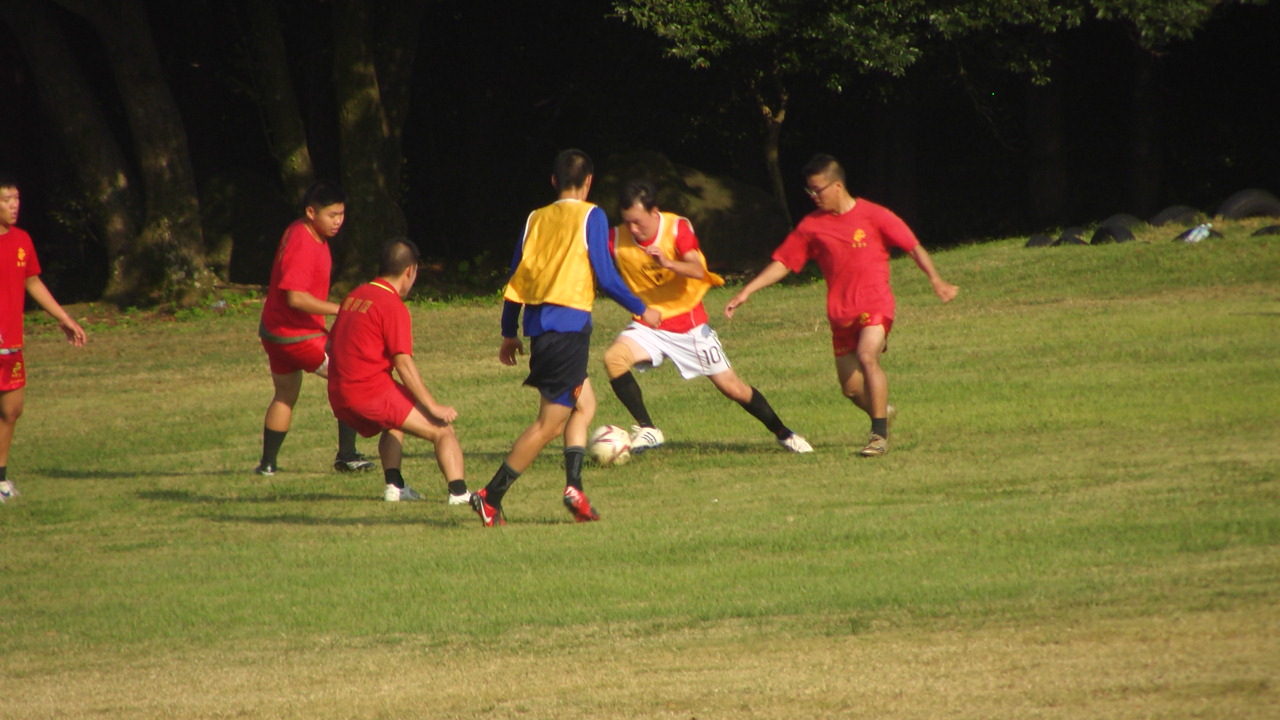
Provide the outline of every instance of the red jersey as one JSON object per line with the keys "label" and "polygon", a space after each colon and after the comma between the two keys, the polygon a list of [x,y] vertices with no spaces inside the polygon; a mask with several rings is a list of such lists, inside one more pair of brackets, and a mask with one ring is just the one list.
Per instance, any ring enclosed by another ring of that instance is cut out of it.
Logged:
{"label": "red jersey", "polygon": [[827,284],[827,314],[832,327],[846,326],[863,313],[879,314],[892,319],[896,303],[890,286],[889,245],[910,253],[920,243],[905,222],[884,207],[860,198],[851,210],[839,216],[817,209],[805,217],[774,252],[771,258],[798,273],[811,258],[817,262]]}
{"label": "red jersey", "polygon": [[22,347],[24,342],[24,309],[27,278],[39,275],[41,271],[31,238],[24,230],[10,225],[8,232],[0,235],[0,348],[14,349]]}
{"label": "red jersey", "polygon": [[328,372],[328,391],[331,405],[335,408],[347,407],[393,390],[396,383],[392,376],[393,358],[399,354],[412,355],[412,330],[410,313],[397,291],[380,278],[353,290],[342,303],[331,330],[330,362]]}
{"label": "red jersey", "polygon": [[[708,317],[703,304],[699,302],[690,312],[663,318],[657,329],[674,333],[685,333],[697,326],[708,322]],[[677,255],[671,259],[679,260],[690,251],[700,251],[700,245],[689,221],[682,217],[677,221],[675,243]],[[616,258],[615,244],[618,232],[617,227],[610,227],[608,241],[610,254]],[[659,233],[645,242],[636,239],[636,244],[643,248],[649,248],[658,238]],[[642,290],[631,286],[632,291],[638,294]]]}
{"label": "red jersey", "polygon": [[326,331],[324,316],[310,314],[288,307],[285,291],[304,291],[321,300],[328,300],[332,259],[327,243],[314,235],[304,220],[299,219],[290,224],[283,236],[273,263],[268,291],[262,314],[262,331],[273,336],[286,338],[322,334]]}

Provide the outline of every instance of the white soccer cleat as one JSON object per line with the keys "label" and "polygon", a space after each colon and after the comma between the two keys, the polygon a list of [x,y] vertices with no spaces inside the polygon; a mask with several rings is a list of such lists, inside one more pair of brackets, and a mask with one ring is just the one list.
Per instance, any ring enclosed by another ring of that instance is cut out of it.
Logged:
{"label": "white soccer cleat", "polygon": [[460,494],[449,494],[448,499],[448,505],[453,506],[458,506],[462,505],[469,506],[471,498],[471,492],[464,492]]}
{"label": "white soccer cleat", "polygon": [[21,494],[11,480],[0,481],[0,503],[3,503],[12,498],[16,498]]}
{"label": "white soccer cleat", "polygon": [[813,452],[812,446],[801,436],[793,432],[788,437],[777,440],[778,444],[785,449],[794,453],[809,453]]}
{"label": "white soccer cleat", "polygon": [[635,454],[640,454],[647,450],[660,447],[665,443],[665,438],[662,431],[653,427],[642,427],[634,424],[631,428],[632,431],[630,453]]}
{"label": "white soccer cleat", "polygon": [[407,486],[403,488],[398,488],[391,484],[387,484],[384,495],[384,500],[388,502],[413,501],[421,501],[423,498],[418,492]]}

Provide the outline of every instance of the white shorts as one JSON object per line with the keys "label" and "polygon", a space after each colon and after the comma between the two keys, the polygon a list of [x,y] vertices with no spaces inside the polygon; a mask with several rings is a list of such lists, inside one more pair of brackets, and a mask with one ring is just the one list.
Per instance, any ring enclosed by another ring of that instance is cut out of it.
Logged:
{"label": "white shorts", "polygon": [[637,363],[636,368],[640,371],[661,366],[665,358],[670,358],[679,370],[684,379],[716,375],[729,370],[731,366],[725,355],[717,334],[708,324],[701,324],[684,333],[675,333],[653,329],[634,320],[618,336],[628,338],[642,347],[650,357],[650,361]]}

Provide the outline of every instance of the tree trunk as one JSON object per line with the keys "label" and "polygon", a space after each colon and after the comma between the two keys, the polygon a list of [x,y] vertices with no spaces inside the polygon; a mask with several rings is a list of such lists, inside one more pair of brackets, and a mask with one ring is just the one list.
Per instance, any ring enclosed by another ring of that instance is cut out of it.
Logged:
{"label": "tree trunk", "polygon": [[120,294],[110,298],[123,304],[145,300],[191,305],[211,292],[217,279],[206,267],[198,197],[184,126],[163,74],[142,0],[118,0],[109,4],[90,0],[53,0],[89,21],[104,43],[130,129],[145,196],[143,229],[133,253],[124,264],[132,266],[122,277],[138,277],[136,284],[120,288]]}
{"label": "tree trunk", "polygon": [[378,247],[388,239],[405,234],[407,225],[399,200],[402,159],[400,148],[400,128],[393,126],[384,106],[378,76],[378,67],[371,40],[374,30],[370,7],[360,0],[335,0],[333,4],[334,50],[334,84],[338,108],[342,181],[348,196],[348,220],[334,248],[336,280],[348,285],[363,280],[375,269]]}
{"label": "tree trunk", "polygon": [[1149,50],[1135,46],[1132,106],[1130,115],[1131,133],[1130,143],[1131,153],[1128,177],[1128,211],[1145,217],[1157,211],[1160,198],[1162,167],[1159,149],[1160,139],[1162,97],[1157,84],[1158,65],[1156,59]]}
{"label": "tree trunk", "polygon": [[71,158],[87,201],[93,230],[104,244],[110,268],[105,294],[109,297],[119,296],[140,280],[129,271],[136,233],[136,197],[130,182],[126,160],[97,103],[93,102],[93,93],[74,59],[56,18],[43,0],[10,0],[0,13],[10,25],[38,82],[40,101],[58,136]]}
{"label": "tree trunk", "polygon": [[1068,209],[1068,176],[1066,167],[1064,111],[1060,87],[1057,83],[1051,82],[1045,85],[1033,85],[1028,90],[1026,107],[1030,149],[1028,163],[1028,193],[1032,219],[1040,224],[1057,225],[1064,223]]}
{"label": "tree trunk", "polygon": [[[792,220],[781,170],[779,149],[782,126],[785,120],[789,98],[788,92],[781,79],[779,67],[775,60],[772,71],[768,78],[759,78],[754,84],[754,93],[764,130],[763,149],[767,171],[775,198],[788,223]],[[766,79],[772,87],[776,98],[772,102],[766,98],[761,85]]]}
{"label": "tree trunk", "polygon": [[305,127],[289,70],[276,0],[247,0],[243,4],[247,12],[251,47],[252,69],[258,103],[264,115],[266,137],[277,164],[283,189],[293,208],[299,205],[307,189],[315,178]]}

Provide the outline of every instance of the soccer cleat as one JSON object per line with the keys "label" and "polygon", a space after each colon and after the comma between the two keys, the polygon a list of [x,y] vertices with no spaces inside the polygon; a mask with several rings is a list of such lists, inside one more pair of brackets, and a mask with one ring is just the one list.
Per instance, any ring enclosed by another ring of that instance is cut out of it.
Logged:
{"label": "soccer cleat", "polygon": [[375,463],[366,458],[363,454],[357,452],[348,457],[336,456],[333,467],[337,472],[360,472],[369,470],[375,468]]}
{"label": "soccer cleat", "polygon": [[576,522],[587,522],[598,521],[600,517],[583,492],[571,486],[566,486],[564,493],[563,502],[565,506],[574,517]]}
{"label": "soccer cleat", "polygon": [[470,505],[472,493],[464,491],[463,493],[457,494],[449,494],[448,499],[448,505],[453,506]]}
{"label": "soccer cleat", "polygon": [[872,432],[869,437],[867,445],[858,453],[864,457],[878,457],[886,454],[888,450],[886,438]]}
{"label": "soccer cleat", "polygon": [[630,427],[632,432],[630,452],[633,454],[639,454],[651,449],[661,447],[665,441],[664,435],[661,430],[653,427],[645,427],[634,425]]}
{"label": "soccer cleat", "polygon": [[254,469],[254,473],[258,475],[269,477],[273,476],[278,469],[278,467],[273,464],[260,462],[260,464]]}
{"label": "soccer cleat", "polygon": [[789,436],[777,440],[779,445],[789,451],[795,453],[809,453],[813,452],[812,446],[801,436],[793,432]]}
{"label": "soccer cleat", "polygon": [[7,480],[0,481],[0,503],[3,503],[10,499],[19,497],[21,494],[11,480]]}
{"label": "soccer cleat", "polygon": [[490,505],[487,501],[487,489],[482,489],[478,491],[470,494],[470,504],[472,508],[480,517],[485,527],[492,527],[496,525],[505,525],[505,520],[500,506],[496,506]]}
{"label": "soccer cleat", "polygon": [[399,488],[391,484],[385,485],[384,500],[388,502],[413,501],[420,501],[424,499],[418,492],[409,487]]}

